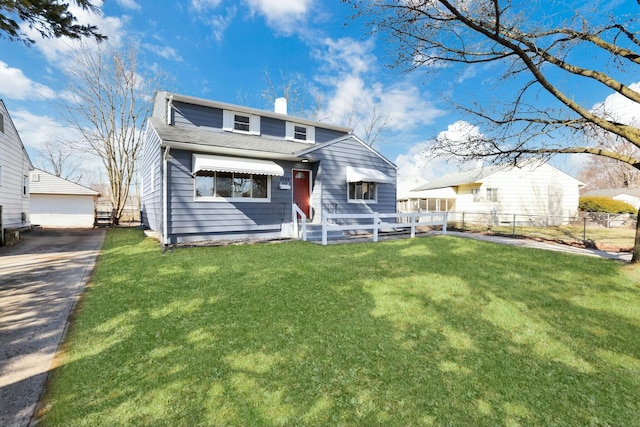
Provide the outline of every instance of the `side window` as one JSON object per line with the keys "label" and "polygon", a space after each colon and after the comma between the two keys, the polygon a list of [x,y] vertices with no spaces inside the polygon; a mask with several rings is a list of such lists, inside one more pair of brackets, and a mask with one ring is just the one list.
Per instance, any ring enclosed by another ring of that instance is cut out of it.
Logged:
{"label": "side window", "polygon": [[492,202],[498,202],[498,188],[488,188],[486,189],[487,195],[487,201]]}
{"label": "side window", "polygon": [[372,202],[373,201],[377,201],[377,184],[374,182],[359,182],[349,182],[349,200],[352,201],[360,200]]}
{"label": "side window", "polygon": [[4,133],[4,117],[2,113],[0,113],[0,133]]}
{"label": "side window", "polygon": [[29,177],[28,175],[24,175],[23,178],[22,195],[26,197],[27,195],[28,197],[28,189]]}
{"label": "side window", "polygon": [[473,198],[473,202],[479,202],[480,200],[480,189],[478,188],[474,188],[470,190]]}

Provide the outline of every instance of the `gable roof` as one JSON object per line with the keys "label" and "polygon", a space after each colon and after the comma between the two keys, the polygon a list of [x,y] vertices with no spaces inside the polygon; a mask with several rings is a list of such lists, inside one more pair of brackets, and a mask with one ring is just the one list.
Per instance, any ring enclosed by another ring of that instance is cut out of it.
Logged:
{"label": "gable roof", "polygon": [[517,168],[528,168],[532,169],[545,168],[549,168],[575,181],[580,186],[584,185],[582,182],[560,170],[546,163],[539,163],[535,161],[531,161],[530,163],[524,164],[520,167],[511,165],[500,165],[486,166],[458,173],[450,174],[413,189],[412,191],[419,191],[426,190],[472,184],[481,184],[486,178],[499,172],[507,172]]}
{"label": "gable roof", "polygon": [[[1,98],[0,101],[0,112],[4,112],[4,113],[8,119],[8,123],[10,124],[14,131],[22,150],[24,156],[28,162],[29,170],[33,170],[33,165],[19,134],[4,102]],[[5,127],[7,126],[7,122],[5,120]],[[6,129],[5,132],[6,134]]]}
{"label": "gable roof", "polygon": [[397,169],[397,166],[392,162],[377,151],[367,144],[354,134],[348,134],[323,143],[317,144],[311,147],[306,144],[307,148],[297,153],[298,156],[305,156],[314,152],[337,143],[343,142],[347,140],[352,140],[358,143],[364,147],[372,153],[387,163],[391,166]]}
{"label": "gable roof", "polygon": [[510,166],[499,165],[501,166],[491,166],[478,168],[467,171],[446,175],[410,190],[413,192],[436,189],[440,188],[460,186],[466,184],[481,183],[483,179],[500,171],[508,169]]}
{"label": "gable roof", "polygon": [[597,189],[591,190],[584,193],[583,196],[592,196],[611,197],[611,198],[622,194],[640,198],[640,187],[633,188],[619,188]]}
{"label": "gable roof", "polygon": [[49,173],[42,170],[37,169],[32,171],[29,186],[29,192],[32,194],[46,194],[69,195],[75,195],[98,196],[98,192],[78,184],[72,182]]}
{"label": "gable roof", "polygon": [[371,152],[395,168],[398,168],[394,164],[353,134],[348,134],[324,143],[312,144],[262,136],[242,134],[215,129],[204,129],[181,127],[168,125],[158,118],[152,116],[149,120],[149,124],[161,140],[163,146],[169,146],[174,148],[207,153],[266,159],[275,159],[299,161],[303,159],[313,160],[312,153],[337,143],[352,140],[362,145]]}

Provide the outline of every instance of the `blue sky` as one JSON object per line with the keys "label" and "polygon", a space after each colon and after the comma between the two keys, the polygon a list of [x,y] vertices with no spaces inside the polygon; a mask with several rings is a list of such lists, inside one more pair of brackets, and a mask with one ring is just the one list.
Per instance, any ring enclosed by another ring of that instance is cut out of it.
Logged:
{"label": "blue sky", "polygon": [[[462,118],[445,99],[463,97],[473,93],[479,101],[486,99],[486,91],[491,90],[495,72],[491,67],[467,67],[431,75],[418,72],[407,74],[385,67],[391,61],[382,38],[368,36],[363,22],[352,21],[350,8],[337,0],[203,0],[175,1],[110,0],[93,2],[103,11],[102,16],[79,16],[81,20],[96,24],[114,46],[138,45],[143,68],[162,69],[171,77],[171,83],[161,89],[198,97],[266,109],[272,108],[260,95],[268,86],[263,74],[267,69],[277,84],[281,72],[304,83],[301,88],[318,99],[320,119],[333,123],[355,127],[356,135],[374,109],[389,116],[388,130],[373,147],[398,165],[401,178],[418,174],[430,180],[455,167],[439,161],[425,163],[420,154],[429,140]],[[34,36],[36,44],[30,48],[21,43],[0,39],[0,97],[4,100],[33,161],[37,162],[37,151],[49,138],[74,138],[60,119],[55,102],[66,87],[61,67],[65,65],[75,44],[65,40],[43,40]],[[604,101],[609,94],[600,90],[581,94],[594,104]],[[578,166],[565,159],[558,165],[576,176]],[[620,2],[605,2],[607,7],[620,6]]]}

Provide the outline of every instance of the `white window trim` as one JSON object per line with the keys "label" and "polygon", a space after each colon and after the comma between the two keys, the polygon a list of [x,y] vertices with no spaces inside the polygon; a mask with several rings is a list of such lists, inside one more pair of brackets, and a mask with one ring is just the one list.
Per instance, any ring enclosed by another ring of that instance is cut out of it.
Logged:
{"label": "white window trim", "polygon": [[358,182],[354,182],[352,183],[357,184],[359,182],[365,183],[371,183],[375,184],[375,198],[373,199],[350,199],[349,196],[349,186],[350,182],[347,182],[347,203],[364,204],[377,204],[378,202],[379,188],[380,183],[371,181],[358,181]]}
{"label": "white window trim", "polygon": [[22,192],[22,197],[29,197],[29,175],[23,175]]}
{"label": "white window trim", "polygon": [[[306,143],[315,144],[315,127],[292,122],[286,122],[286,130],[285,139],[288,140]],[[302,127],[306,129],[306,139],[304,140],[295,138],[295,129],[296,125],[298,127]]]}
{"label": "white window trim", "polygon": [[2,186],[3,180],[3,169],[1,164],[0,166],[0,187]]}
{"label": "white window trim", "polygon": [[[223,110],[223,130],[231,132],[244,134],[255,135],[260,135],[260,116],[229,110]],[[235,121],[235,115],[239,115],[249,117],[249,131],[244,131],[235,129],[234,125]]]}
{"label": "white window trim", "polygon": [[267,198],[254,198],[238,197],[234,198],[232,197],[228,198],[222,197],[209,197],[211,196],[198,197],[196,193],[196,179],[194,174],[193,179],[193,193],[194,201],[197,202],[232,203],[270,203],[271,199],[272,177],[267,175]]}

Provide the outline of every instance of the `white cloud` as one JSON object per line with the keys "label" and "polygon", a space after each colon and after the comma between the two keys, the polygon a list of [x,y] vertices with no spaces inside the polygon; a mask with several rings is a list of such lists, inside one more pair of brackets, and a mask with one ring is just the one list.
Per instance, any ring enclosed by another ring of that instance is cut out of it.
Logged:
{"label": "white cloud", "polygon": [[74,130],[65,124],[54,118],[49,116],[42,116],[34,114],[25,110],[19,110],[12,113],[12,118],[20,136],[25,146],[34,150],[41,150],[47,141],[57,140],[66,141],[78,141],[80,137]]}
{"label": "white cloud", "polygon": [[167,46],[162,46],[145,43],[146,44],[142,44],[142,47],[147,50],[165,59],[178,62],[183,62],[183,59],[178,52],[174,48]]}
{"label": "white cloud", "polygon": [[435,119],[443,114],[419,88],[409,83],[403,82],[386,85],[376,80],[377,58],[372,52],[375,46],[373,39],[360,42],[350,38],[334,39],[327,38],[311,55],[322,63],[319,69],[322,74],[316,76],[316,80],[325,87],[328,94],[320,116],[334,123],[340,123],[354,128],[354,133],[365,138],[365,129],[375,115],[381,116],[386,123],[386,130],[396,132],[407,132],[421,125],[431,124]]}
{"label": "white cloud", "polygon": [[7,63],[0,61],[0,81],[6,82],[0,86],[0,96],[12,99],[20,100],[33,99],[51,99],[56,97],[55,91],[47,86],[33,81],[23,74],[21,69],[9,67]]}
{"label": "white cloud", "polygon": [[205,12],[209,10],[217,8],[221,4],[222,0],[190,0],[190,7],[197,12]]}
{"label": "white cloud", "polygon": [[313,0],[245,0],[254,15],[257,13],[264,16],[269,26],[277,31],[287,34],[291,34],[305,22],[311,7]]}
{"label": "white cloud", "polygon": [[[611,94],[602,102],[595,105],[592,109],[595,113],[629,125],[638,126],[640,125],[640,103],[632,101],[618,93]],[[629,88],[637,92],[640,92],[640,82],[629,84]]]}
{"label": "white cloud", "polygon": [[123,8],[133,10],[141,10],[141,6],[134,0],[117,0],[117,3]]}

